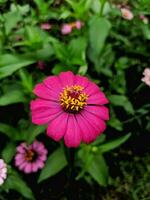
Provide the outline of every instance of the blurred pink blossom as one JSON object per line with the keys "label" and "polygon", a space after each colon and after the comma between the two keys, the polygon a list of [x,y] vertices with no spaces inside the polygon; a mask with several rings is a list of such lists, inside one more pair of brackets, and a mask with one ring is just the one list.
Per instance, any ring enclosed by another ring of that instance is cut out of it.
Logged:
{"label": "blurred pink blossom", "polygon": [[25,172],[23,173],[28,173],[37,172],[38,170],[43,168],[45,164],[44,162],[46,161],[47,157],[47,150],[43,144],[44,143],[39,142],[36,140],[31,144],[29,145],[26,143],[25,142],[20,144],[17,148],[17,152],[15,158],[15,164],[19,169],[20,170]]}
{"label": "blurred pink blossom", "polygon": [[145,68],[144,72],[143,73],[144,77],[140,80],[142,81],[149,86],[150,86],[150,68]]}
{"label": "blurred pink blossom", "polygon": [[121,10],[122,17],[127,20],[132,20],[134,16],[133,14],[129,9],[125,8],[121,8],[120,10]]}
{"label": "blurred pink blossom", "polygon": [[75,22],[75,26],[77,29],[81,29],[83,25],[83,23],[79,20]]}
{"label": "blurred pink blossom", "polygon": [[45,63],[42,61],[38,61],[37,66],[39,69],[44,70],[45,66]]}
{"label": "blurred pink blossom", "polygon": [[144,24],[148,24],[149,23],[149,19],[144,15],[140,15],[139,17],[143,22]]}
{"label": "blurred pink blossom", "polygon": [[43,23],[40,25],[41,29],[46,30],[50,30],[52,27],[52,25],[48,23]]}
{"label": "blurred pink blossom", "polygon": [[3,184],[5,179],[6,179],[7,175],[7,166],[3,159],[0,159],[0,186]]}
{"label": "blurred pink blossom", "polygon": [[61,28],[61,33],[64,35],[70,34],[72,31],[72,26],[69,24],[63,24],[63,26]]}

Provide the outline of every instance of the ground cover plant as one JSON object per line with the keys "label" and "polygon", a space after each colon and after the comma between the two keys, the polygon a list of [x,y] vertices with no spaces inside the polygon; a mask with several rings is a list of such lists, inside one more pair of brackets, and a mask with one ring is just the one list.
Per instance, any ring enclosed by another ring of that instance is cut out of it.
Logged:
{"label": "ground cover plant", "polygon": [[84,199],[91,200],[145,200],[150,198],[149,180],[150,174],[150,158],[149,154],[150,130],[150,60],[149,56],[150,24],[150,0],[121,1],[111,0],[38,0],[28,1],[0,0],[0,139],[0,199],[5,200],[13,199],[18,200],[30,199],[49,200]]}

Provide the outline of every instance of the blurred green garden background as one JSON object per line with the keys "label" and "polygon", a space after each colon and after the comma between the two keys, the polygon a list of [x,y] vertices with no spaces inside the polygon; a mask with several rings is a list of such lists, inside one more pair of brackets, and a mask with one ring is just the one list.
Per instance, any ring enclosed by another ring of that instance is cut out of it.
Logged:
{"label": "blurred green garden background", "polygon": [[[79,0],[0,0],[0,159],[4,160],[7,165],[7,178],[0,187],[0,200],[21,200],[25,199],[50,200],[82,199],[87,200],[150,200],[150,91],[150,4],[149,0]],[[67,153],[64,149],[62,143],[55,142],[45,135],[46,127],[33,125],[31,121],[30,102],[34,97],[33,88],[47,76],[56,75],[64,71],[71,71],[82,76],[86,76],[100,87],[109,100],[110,119],[107,123],[107,129],[96,141],[88,145],[82,144],[75,151],[76,155],[70,189],[69,162],[67,158]],[[36,173],[28,174],[19,171],[14,163],[16,148],[21,142],[33,143],[35,139],[43,142],[48,151],[48,158],[44,168]]]}

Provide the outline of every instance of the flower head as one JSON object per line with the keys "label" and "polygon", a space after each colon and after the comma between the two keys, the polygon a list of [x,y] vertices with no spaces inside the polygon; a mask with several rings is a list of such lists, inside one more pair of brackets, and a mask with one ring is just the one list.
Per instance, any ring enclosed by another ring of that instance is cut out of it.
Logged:
{"label": "flower head", "polygon": [[144,15],[140,15],[139,17],[143,22],[144,24],[148,24],[149,23],[149,19]]}
{"label": "flower head", "polygon": [[17,148],[17,152],[15,158],[15,164],[20,170],[25,172],[26,173],[30,173],[35,172],[44,167],[44,163],[47,158],[47,151],[43,144],[44,143],[39,142],[35,140],[31,145],[27,145],[26,143],[21,143]]}
{"label": "flower head", "polygon": [[40,25],[41,29],[46,30],[50,30],[52,27],[52,25],[48,23],[43,23]]}
{"label": "flower head", "polygon": [[128,20],[132,20],[134,16],[133,14],[129,9],[125,8],[121,8],[121,13],[123,18]]}
{"label": "flower head", "polygon": [[3,184],[5,179],[6,179],[7,175],[7,166],[3,159],[0,159],[0,185],[2,185]]}
{"label": "flower head", "polygon": [[103,105],[108,103],[108,101],[104,94],[97,85],[92,82],[87,78],[79,75],[74,75],[71,71],[59,73],[59,76],[51,76],[47,78],[41,83],[37,84],[34,89],[34,93],[39,97],[31,102],[31,106],[32,122],[38,125],[44,124],[48,124],[47,135],[57,141],[63,138],[66,146],[71,147],[75,147],[79,146],[81,141],[87,143],[94,141],[97,137],[99,135],[104,131],[106,127],[105,120],[109,120],[109,115],[108,108]]}
{"label": "flower head", "polygon": [[81,30],[80,29],[82,28],[83,24],[80,20],[77,20],[75,23],[76,30],[77,29]]}
{"label": "flower head", "polygon": [[72,31],[72,26],[68,24],[64,24],[61,28],[61,33],[64,35],[70,34]]}
{"label": "flower head", "polygon": [[146,84],[149,86],[150,86],[150,68],[145,68],[144,72],[143,73],[144,76],[141,80]]}

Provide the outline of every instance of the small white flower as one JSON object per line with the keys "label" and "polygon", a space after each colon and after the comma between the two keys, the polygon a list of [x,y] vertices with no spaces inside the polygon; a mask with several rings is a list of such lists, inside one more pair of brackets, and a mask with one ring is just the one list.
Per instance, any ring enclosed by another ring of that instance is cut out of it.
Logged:
{"label": "small white flower", "polygon": [[146,84],[149,86],[150,86],[150,68],[145,68],[144,72],[143,73],[144,76],[141,80]]}
{"label": "small white flower", "polygon": [[0,185],[2,185],[3,184],[5,179],[6,179],[7,175],[7,166],[3,159],[0,159]]}
{"label": "small white flower", "polygon": [[125,8],[121,8],[121,13],[123,18],[127,20],[132,20],[134,16],[133,14],[129,9]]}

